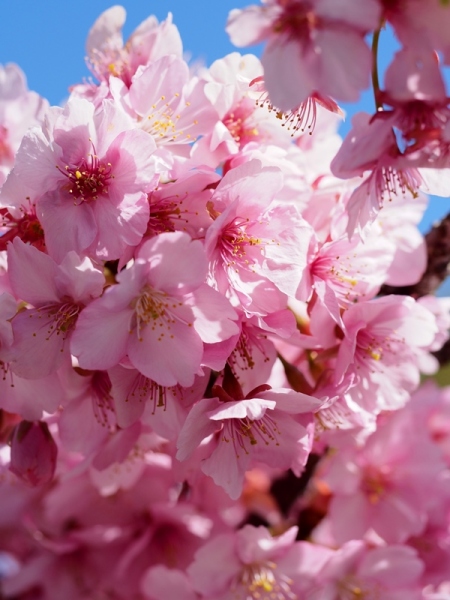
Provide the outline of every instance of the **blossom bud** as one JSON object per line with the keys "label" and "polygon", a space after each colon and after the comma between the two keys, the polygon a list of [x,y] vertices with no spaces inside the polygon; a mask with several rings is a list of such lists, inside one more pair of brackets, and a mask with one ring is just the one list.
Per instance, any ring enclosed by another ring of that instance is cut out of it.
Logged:
{"label": "blossom bud", "polygon": [[39,421],[33,422],[27,421],[23,421],[16,426],[12,434],[11,443],[11,460],[9,468],[13,473],[25,482],[32,486],[42,485],[48,483],[52,480],[55,471],[57,455],[57,447],[50,433],[46,423]]}

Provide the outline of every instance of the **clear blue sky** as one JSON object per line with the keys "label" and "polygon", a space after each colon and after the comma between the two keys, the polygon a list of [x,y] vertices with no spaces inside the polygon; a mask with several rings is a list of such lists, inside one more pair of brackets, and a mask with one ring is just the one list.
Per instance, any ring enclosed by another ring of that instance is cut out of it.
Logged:
{"label": "clear blue sky", "polygon": [[[84,62],[86,36],[95,19],[106,9],[115,3],[103,0],[78,0],[74,2],[65,2],[61,0],[12,0],[2,3],[2,15],[0,21],[0,63],[17,62],[25,72],[30,88],[47,97],[51,103],[58,104],[66,95],[68,87],[89,74]],[[190,52],[194,58],[201,58],[208,64],[234,50],[225,31],[226,17],[232,8],[242,8],[250,3],[244,0],[162,0],[146,2],[135,0],[121,3],[127,9],[127,20],[124,30],[126,39],[138,24],[151,14],[163,21],[171,11],[182,36],[185,51]]]}
{"label": "clear blue sky", "polygon": [[[84,46],[88,31],[99,14],[114,3],[102,0],[80,0],[76,2],[23,0],[13,0],[2,3],[2,17],[0,21],[0,63],[17,62],[27,75],[29,87],[44,96],[53,104],[58,104],[66,97],[69,86],[80,81],[89,74],[84,62],[85,51]],[[174,21],[181,33],[185,51],[190,53],[193,59],[202,59],[208,65],[215,60],[236,49],[232,46],[224,29],[228,13],[233,8],[241,8],[250,4],[253,0],[190,0],[160,0],[153,2],[123,2],[128,14],[124,33],[126,38],[141,21],[151,14],[155,14],[159,20],[165,19],[169,11],[173,13]],[[425,232],[431,223],[450,211],[450,199],[432,198],[423,226]],[[381,37],[380,71],[383,71],[396,47],[393,36],[384,32]],[[348,115],[342,131],[348,131],[352,114],[359,110],[373,111],[373,100],[370,91],[364,93],[359,105],[345,106]],[[261,47],[241,50],[261,54]]]}

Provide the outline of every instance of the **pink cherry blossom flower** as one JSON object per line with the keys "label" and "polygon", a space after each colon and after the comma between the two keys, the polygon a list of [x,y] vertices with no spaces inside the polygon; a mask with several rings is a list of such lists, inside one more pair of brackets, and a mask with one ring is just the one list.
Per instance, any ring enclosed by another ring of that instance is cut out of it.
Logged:
{"label": "pink cherry blossom flower", "polygon": [[28,421],[37,421],[43,418],[45,413],[51,414],[56,412],[59,406],[64,404],[67,400],[68,390],[64,388],[56,372],[54,372],[47,376],[36,379],[27,379],[17,376],[10,368],[8,363],[5,359],[0,361],[0,408],[11,413],[20,415],[24,419]]}
{"label": "pink cherry blossom flower", "polygon": [[189,172],[184,176],[179,177],[176,181],[161,184],[149,195],[150,211],[150,217],[145,238],[164,232],[181,230],[186,232],[194,239],[203,238],[212,221],[207,209],[208,203],[213,193],[213,187],[220,178],[214,171],[206,170],[202,171]]}
{"label": "pink cherry blossom flower", "polygon": [[428,0],[422,3],[415,0],[382,0],[383,16],[394,28],[396,35],[405,47],[427,47],[443,51],[448,65],[449,52],[448,29],[450,22],[450,16],[446,3],[439,0]]}
{"label": "pink cherry blossom flower", "polygon": [[3,230],[0,240],[0,251],[6,250],[8,242],[18,236],[23,242],[31,244],[43,252],[46,249],[43,229],[37,217],[35,208],[32,204],[26,208],[20,207],[19,211],[10,211],[6,208],[0,209],[1,219],[1,226]]}
{"label": "pink cherry blossom flower", "polygon": [[205,283],[207,264],[201,241],[193,241],[183,231],[159,234],[143,244],[137,254],[134,264],[117,276],[118,284],[108,289],[102,297],[93,302],[81,313],[72,342],[72,349],[82,368],[103,370],[113,367],[128,356],[130,363],[146,377],[162,386],[173,386],[179,384],[187,387],[193,385],[195,374],[200,373],[203,353],[203,342],[214,343],[232,336],[239,330],[233,321],[237,316],[228,301]]}
{"label": "pink cherry blossom flower", "polygon": [[379,25],[380,7],[377,1],[370,0],[364,4],[364,9],[356,0],[341,0],[337,3],[329,0],[266,0],[263,6],[251,6],[243,10],[235,9],[229,15],[227,30],[233,43],[239,47],[268,40],[262,59],[265,82],[272,103],[283,111],[290,110],[304,101],[315,91],[344,101],[356,101],[360,90],[368,85],[371,66],[370,52],[364,40],[365,34]]}
{"label": "pink cherry blossom flower", "polygon": [[381,93],[381,100],[395,110],[397,107],[402,115],[398,122],[405,125],[400,129],[408,138],[410,133],[415,133],[441,127],[447,121],[449,116],[445,84],[439,65],[439,59],[431,49],[418,44],[412,47],[405,47],[396,53],[384,76],[384,89]]}
{"label": "pink cherry blossom flower", "polygon": [[167,55],[139,70],[133,78],[129,92],[125,94],[124,101],[130,113],[136,120],[137,127],[149,134],[157,145],[171,151],[167,162],[173,161],[173,154],[184,156],[189,154],[190,147],[197,137],[209,131],[218,120],[217,114],[205,95],[205,82],[196,77],[190,76],[188,65],[182,59],[172,55]]}
{"label": "pink cherry blossom flower", "polygon": [[448,160],[450,145],[445,132],[450,119],[450,111],[443,78],[435,52],[428,48],[424,49],[417,45],[411,48],[404,48],[396,54],[385,75],[385,89],[380,94],[380,101],[392,108],[382,112],[398,130],[397,136],[401,136],[403,154],[412,161],[416,167],[440,168],[440,178],[445,178],[447,186],[450,189],[449,176],[450,164]]}
{"label": "pink cherry blossom flower", "polygon": [[434,157],[431,162],[428,157],[420,151],[406,155],[399,146],[395,133],[395,115],[380,112],[372,117],[364,113],[356,114],[352,121],[353,129],[346,138],[331,164],[332,174],[345,179],[365,175],[365,179],[353,192],[348,202],[347,209],[349,216],[347,231],[350,237],[356,229],[362,230],[375,220],[385,201],[398,195],[413,199],[417,196],[419,190],[433,194],[447,196],[450,189],[449,169],[444,169],[439,178],[433,167]]}
{"label": "pink cherry blossom flower", "polygon": [[217,536],[202,547],[197,553],[194,561],[187,570],[195,590],[201,592],[203,598],[214,598],[218,600],[226,600],[231,597],[241,600],[271,598],[283,600],[293,600],[303,597],[310,587],[314,577],[329,557],[332,551],[306,542],[296,542],[297,527],[292,527],[280,535],[273,538],[266,528],[247,525],[235,533],[225,533]]}
{"label": "pink cherry blossom flower", "polygon": [[401,411],[392,413],[384,420],[379,420],[377,429],[360,448],[344,447],[329,460],[324,477],[333,495],[328,516],[333,534],[338,544],[353,539],[360,539],[372,531],[388,543],[404,543],[408,538],[423,533],[430,516],[436,511],[448,506],[449,486],[446,480],[445,465],[438,449],[423,429],[422,423],[413,415]]}
{"label": "pink cherry blossom flower", "polygon": [[419,371],[416,350],[429,348],[433,341],[437,327],[434,316],[425,308],[414,301],[411,297],[387,296],[352,305],[343,313],[344,337],[339,348],[335,370],[336,383],[346,373],[355,373],[357,384],[350,392],[356,401],[371,412],[399,408],[409,399],[409,395],[419,384]]}
{"label": "pink cherry blossom flower", "polygon": [[184,422],[190,406],[203,396],[208,380],[207,376],[197,377],[192,387],[184,388],[179,385],[168,387],[162,386],[144,376],[137,370],[120,366],[115,366],[108,371],[112,386],[111,393],[118,426],[124,428],[139,420],[143,423],[147,424],[159,435],[169,440],[176,439]]}
{"label": "pink cherry blossom flower", "polygon": [[[286,389],[272,389],[267,385],[261,385],[244,396],[242,389],[229,368],[226,368],[223,387],[216,385],[213,389],[215,397],[199,401],[190,411],[178,438],[177,445],[178,449],[177,458],[181,461],[187,458],[208,438],[213,435],[207,453],[207,458],[202,461],[201,468],[203,472],[213,478],[216,484],[224,488],[233,500],[241,494],[245,471],[256,461],[274,467],[291,468],[297,473],[301,473],[311,448],[311,426],[312,413],[322,404],[316,398]],[[304,418],[295,418],[300,414]]]}
{"label": "pink cherry blossom flower", "polygon": [[31,127],[40,124],[48,107],[48,102],[36,93],[28,90],[25,75],[17,65],[10,63],[4,67],[0,64],[0,187],[14,164],[14,158],[24,134]]}
{"label": "pink cherry blossom flower", "polygon": [[264,168],[259,161],[253,160],[228,172],[218,186],[211,200],[211,212],[216,218],[206,233],[205,247],[210,263],[210,280],[217,289],[231,298],[235,304],[240,303],[247,314],[263,316],[286,308],[286,294],[294,296],[306,262],[306,253],[312,231],[295,208],[271,200],[281,186],[281,172],[273,168]]}
{"label": "pink cherry blossom flower", "polygon": [[[128,245],[138,245],[145,231],[149,215],[147,193],[155,187],[158,179],[152,154],[156,146],[150,136],[133,129],[132,122],[110,101],[105,101],[100,112],[96,113],[93,105],[83,99],[71,99],[63,110],[55,107],[43,129],[34,129],[25,136],[17,155],[14,171],[14,177],[25,182],[34,192],[37,214],[44,230],[48,252],[60,262],[70,250],[104,259],[119,258]],[[8,197],[14,191],[9,188]]]}
{"label": "pink cherry blossom flower", "polygon": [[308,301],[316,281],[323,281],[335,297],[340,307],[346,308],[357,301],[368,300],[376,295],[381,286],[385,282],[387,270],[392,260],[392,247],[381,238],[374,236],[363,244],[356,234],[349,242],[347,238],[339,238],[320,245],[317,240],[311,243],[309,263],[297,293],[297,298]]}
{"label": "pink cherry blossom flower", "polygon": [[8,247],[9,274],[12,287],[17,297],[31,304],[34,308],[18,312],[12,320],[14,343],[7,354],[12,371],[21,377],[32,378],[41,378],[57,370],[65,360],[70,358],[70,337],[80,312],[85,305],[102,293],[105,279],[102,272],[95,268],[88,258],[81,259],[73,252],[68,253],[59,265],[49,256],[16,238]]}
{"label": "pink cherry blossom flower", "polygon": [[371,548],[360,541],[354,540],[346,544],[334,552],[318,574],[316,587],[312,594],[307,597],[313,600],[333,600],[365,598],[372,600],[379,598],[385,600],[400,600],[404,598],[411,600],[421,600],[420,576],[423,570],[423,566],[412,549],[401,545]]}
{"label": "pink cherry blossom flower", "polygon": [[126,44],[123,43],[122,28],[125,22],[126,12],[122,6],[114,6],[102,13],[95,22],[89,33],[86,45],[88,65],[99,81],[108,81],[110,76],[118,77],[129,87],[132,78],[139,66],[147,64],[168,54],[172,54],[182,57],[182,43],[177,28],[172,22],[172,16],[170,12],[166,20],[159,24],[155,16],[151,16],[140,24],[130,37]]}
{"label": "pink cherry blossom flower", "polygon": [[70,389],[70,397],[65,400],[62,411],[58,420],[58,432],[62,447],[69,452],[77,453],[89,459],[96,455],[105,443],[109,433],[115,429],[116,422],[111,394],[111,383],[106,371],[83,371],[78,368],[68,368],[58,373],[66,389]]}
{"label": "pink cherry blossom flower", "polygon": [[206,81],[205,94],[217,112],[219,120],[195,146],[193,150],[193,157],[198,161],[215,167],[230,157],[237,154],[248,144],[253,142],[259,145],[275,144],[280,147],[288,147],[290,140],[282,122],[273,107],[261,101],[260,81],[263,72],[261,63],[254,55],[244,55],[234,52],[214,62],[203,77]]}

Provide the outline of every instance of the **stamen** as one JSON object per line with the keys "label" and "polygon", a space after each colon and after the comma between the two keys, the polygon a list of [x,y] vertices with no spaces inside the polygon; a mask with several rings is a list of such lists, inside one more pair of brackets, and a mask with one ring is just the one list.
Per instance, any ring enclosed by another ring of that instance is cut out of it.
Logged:
{"label": "stamen", "polygon": [[56,167],[69,181],[65,187],[76,200],[75,204],[97,200],[99,196],[105,196],[108,192],[109,181],[115,177],[112,174],[112,166],[110,162],[106,163],[101,162],[96,154],[93,143],[93,153],[89,153],[86,160],[84,157],[79,164],[73,167],[66,165],[63,170],[58,164]]}
{"label": "stamen", "polygon": [[111,394],[112,385],[108,373],[105,371],[95,371],[92,377],[91,384],[94,394],[92,403],[93,405],[93,411],[96,419],[99,424],[104,427],[112,427],[114,414],[113,401]]}
{"label": "stamen", "polygon": [[231,442],[235,450],[236,457],[239,458],[241,451],[245,454],[249,454],[248,443],[251,447],[261,443],[267,446],[273,443],[277,446],[280,446],[277,438],[281,433],[277,426],[276,422],[267,412],[261,419],[253,420],[247,417],[240,419],[233,419],[225,421],[223,429],[221,433],[221,440],[227,443]]}
{"label": "stamen", "polygon": [[248,98],[244,97],[235,105],[231,111],[226,114],[222,121],[227,128],[234,139],[237,143],[242,145],[256,139],[262,141],[261,136],[256,123],[252,118],[254,113],[254,103]]}
{"label": "stamen", "polygon": [[376,590],[376,596],[372,595],[371,591],[353,576],[349,575],[340,580],[337,585],[339,596],[343,600],[361,600],[365,599],[382,597],[377,595],[379,590]]}
{"label": "stamen", "polygon": [[[179,98],[180,94],[176,93],[172,99],[166,101],[166,98],[163,94],[152,106],[153,111],[144,119],[140,123],[141,128],[153,136],[158,144],[175,143],[190,143],[196,141],[191,135],[178,128],[178,123],[182,115],[178,112],[179,106]],[[197,125],[198,121],[193,119],[192,125]],[[190,104],[185,102],[186,106]]]}
{"label": "stamen", "polygon": [[264,563],[246,565],[236,580],[232,585],[231,591],[233,600],[296,600],[297,595],[293,593],[291,589],[293,582],[290,578],[282,573],[277,573],[277,565],[273,562],[268,562]]}
{"label": "stamen", "polygon": [[[164,198],[156,199],[154,194],[149,194],[150,208],[150,218],[146,234],[147,236],[154,235],[165,232],[172,232],[179,228],[184,224],[188,225],[189,221],[186,217],[193,214],[188,208],[184,208],[183,203],[188,195],[187,191],[182,199],[177,195]],[[177,222],[177,227],[174,226]]]}
{"label": "stamen", "polygon": [[153,406],[152,414],[155,414],[156,410],[161,408],[166,412],[169,393],[176,397],[182,397],[182,388],[178,385],[171,387],[165,387],[158,384],[152,380],[139,373],[134,380],[131,388],[126,397],[126,402],[146,402],[148,399]]}
{"label": "stamen", "polygon": [[173,326],[176,322],[180,322],[192,328],[193,323],[180,314],[180,310],[185,305],[177,299],[170,296],[165,292],[159,291],[154,289],[147,284],[141,291],[141,295],[130,304],[135,313],[133,326],[129,333],[136,331],[139,341],[143,341],[142,332],[144,327],[150,326],[153,331],[159,331],[157,341],[161,341],[166,336],[170,338],[175,338],[171,331]]}
{"label": "stamen", "polygon": [[416,169],[398,170],[392,167],[382,167],[374,172],[375,184],[379,198],[379,206],[382,207],[386,198],[390,201],[400,193],[405,196],[408,191],[415,199],[418,195],[418,190],[423,181],[419,173]]}
{"label": "stamen", "polygon": [[248,249],[255,246],[263,246],[268,243],[259,238],[255,237],[245,231],[250,222],[248,218],[236,217],[233,221],[228,224],[224,230],[221,237],[220,250],[223,261],[227,267],[234,267],[237,273],[240,266],[248,268],[253,271],[256,259],[251,256],[249,257],[247,253]]}
{"label": "stamen", "polygon": [[254,368],[255,363],[253,354],[255,348],[264,356],[264,362],[268,362],[270,358],[267,354],[262,340],[268,337],[264,334],[257,334],[243,324],[240,336],[236,345],[236,346],[228,359],[228,362],[236,377],[238,377],[236,370],[237,368],[245,371]]}
{"label": "stamen", "polygon": [[[68,302],[60,304],[54,303],[42,306],[35,309],[31,309],[27,312],[28,318],[33,319],[44,320],[44,324],[49,326],[45,338],[48,342],[53,335],[61,336],[64,342],[75,325],[82,306],[72,302]],[[36,337],[37,333],[32,334]],[[61,352],[64,350],[61,347]]]}

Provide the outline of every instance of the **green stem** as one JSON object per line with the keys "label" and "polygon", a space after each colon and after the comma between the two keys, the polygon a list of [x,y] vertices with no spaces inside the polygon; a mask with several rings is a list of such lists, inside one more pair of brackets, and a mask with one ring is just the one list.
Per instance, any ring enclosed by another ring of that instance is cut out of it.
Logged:
{"label": "green stem", "polygon": [[377,111],[383,110],[383,106],[379,99],[379,95],[380,89],[378,73],[378,51],[379,41],[381,30],[381,26],[373,33],[372,46],[372,55],[373,59],[372,74],[372,82],[374,94],[374,99]]}

